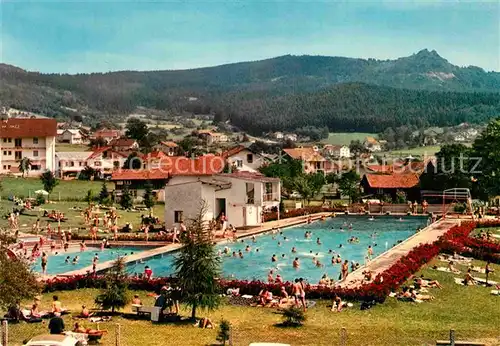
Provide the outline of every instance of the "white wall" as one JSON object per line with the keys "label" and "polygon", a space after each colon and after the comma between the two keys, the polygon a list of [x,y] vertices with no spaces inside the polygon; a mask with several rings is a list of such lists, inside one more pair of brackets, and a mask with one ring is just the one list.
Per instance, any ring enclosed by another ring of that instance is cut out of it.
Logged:
{"label": "white wall", "polygon": [[[265,163],[264,159],[261,156],[254,153],[249,150],[245,149],[240,152],[229,157],[228,160],[231,165],[233,164],[236,165],[237,160],[242,160],[242,167],[235,166],[237,169],[242,171],[257,172],[260,167]],[[251,163],[247,160],[249,154],[252,154],[253,159]]]}
{"label": "white wall", "polygon": [[[175,211],[183,211],[183,218],[186,223],[191,219],[195,217],[199,211],[202,204],[203,198],[209,198],[211,193],[211,200],[213,201],[214,192],[213,193],[214,188],[200,182],[193,182],[184,184],[168,185],[165,188],[165,223],[167,228],[174,226],[174,219]],[[207,221],[212,219],[213,214],[207,213],[204,218]],[[213,202],[212,201],[212,209],[213,207]]]}

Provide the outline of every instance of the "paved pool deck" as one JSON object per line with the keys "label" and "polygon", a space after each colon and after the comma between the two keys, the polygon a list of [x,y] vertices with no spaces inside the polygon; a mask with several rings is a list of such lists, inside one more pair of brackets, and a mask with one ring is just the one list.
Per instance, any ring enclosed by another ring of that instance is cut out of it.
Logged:
{"label": "paved pool deck", "polygon": [[[154,242],[136,241],[124,242],[120,241],[118,242],[109,242],[113,246],[134,246],[138,247],[145,246],[155,246],[155,248],[147,250],[131,255],[124,257],[125,263],[139,263],[144,260],[157,257],[161,257],[166,254],[179,250],[183,246],[178,243],[174,244],[170,243],[166,244],[163,242]],[[331,212],[323,212],[306,216],[302,216],[266,222],[261,225],[237,231],[237,239],[245,238],[267,232],[275,228],[281,228],[293,226],[306,223],[309,217],[314,221],[322,218],[332,216]],[[78,275],[85,275],[92,270],[92,264],[81,269],[54,275],[48,275],[40,276],[40,279],[50,279],[56,277],[64,277]],[[102,272],[112,267],[114,260],[99,263],[96,268],[96,272]],[[231,239],[226,239],[218,238],[214,240],[217,244],[233,242]],[[98,246],[101,242],[87,242],[85,243],[89,246]]]}
{"label": "paved pool deck", "polygon": [[339,283],[339,286],[345,288],[355,288],[361,286],[364,280],[364,276],[362,272],[367,269],[371,271],[374,277],[388,269],[402,257],[409,253],[414,248],[422,244],[429,244],[434,242],[451,228],[463,221],[470,221],[463,219],[442,219],[426,227],[422,230],[378,256],[368,263],[355,271],[349,274],[345,280]]}

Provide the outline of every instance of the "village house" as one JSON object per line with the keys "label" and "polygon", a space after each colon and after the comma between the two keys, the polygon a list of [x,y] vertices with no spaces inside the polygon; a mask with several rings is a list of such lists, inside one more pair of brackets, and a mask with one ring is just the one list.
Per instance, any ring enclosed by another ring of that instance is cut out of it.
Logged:
{"label": "village house", "polygon": [[83,137],[81,132],[77,129],[58,129],[57,132],[57,142],[61,143],[76,144],[82,144],[83,142]]}
{"label": "village house", "polygon": [[280,140],[284,139],[284,134],[281,132],[274,132],[273,135],[274,138],[278,140]]}
{"label": "village house", "polygon": [[36,176],[41,174],[46,170],[55,171],[55,145],[57,133],[57,123],[55,119],[43,118],[11,118],[9,119],[0,121],[0,173],[4,174],[9,173],[19,173],[19,161],[23,158],[29,158],[31,162],[31,166],[28,174]]}
{"label": "village house", "polygon": [[209,221],[215,219],[219,219],[223,212],[229,223],[235,227],[250,227],[260,225],[263,221],[263,214],[267,211],[279,209],[281,187],[279,179],[266,177],[259,173],[249,172],[236,172],[234,173],[212,175],[194,180],[173,184],[169,182],[165,188],[165,221],[167,226],[176,225],[180,222],[189,220],[196,216],[201,206],[205,207],[204,221]]}
{"label": "village house", "polygon": [[110,129],[102,129],[92,133],[94,134],[90,137],[93,139],[101,138],[105,140],[107,144],[108,143],[114,139],[120,138],[122,134],[122,131],[118,130]]}
{"label": "village house", "polygon": [[126,160],[128,156],[127,154],[115,151],[110,147],[101,147],[94,150],[90,155],[87,160],[87,165],[95,170],[100,172],[103,176],[109,176],[113,171],[122,167]]}
{"label": "village house", "polygon": [[404,191],[408,200],[420,200],[419,174],[410,173],[397,173],[381,174],[375,173],[377,174],[365,174],[361,180],[361,184],[364,195],[371,195],[380,197],[386,195],[390,196],[393,200],[396,199],[397,193],[399,191]]}
{"label": "village house", "polygon": [[169,141],[161,141],[161,142],[154,146],[154,149],[158,151],[164,152],[166,155],[171,156],[175,156],[179,155],[179,147],[175,142]]}
{"label": "village house", "polygon": [[303,148],[283,149],[286,156],[290,157],[290,158],[302,161],[303,165],[303,169],[305,173],[316,173],[320,172],[325,174],[334,173],[338,172],[338,166],[334,162],[329,160],[322,156],[317,147],[301,147]]}
{"label": "village house", "polygon": [[[194,159],[181,156],[171,157],[161,154],[152,156],[160,159],[155,166],[151,156],[146,156],[142,158],[145,165],[142,169],[125,169],[117,170],[112,173],[111,179],[115,184],[115,196],[118,200],[121,197],[123,188],[126,186],[134,197],[142,197],[145,191],[145,185],[149,182],[153,185],[153,189],[159,201],[165,201],[165,190],[164,188],[166,184],[183,184],[187,182],[198,181],[199,179],[208,177],[222,172],[224,168],[224,162],[222,158],[218,156],[210,155],[201,156]],[[178,200],[178,196],[170,195],[169,198]]]}
{"label": "village house", "polygon": [[56,157],[56,175],[61,178],[75,177],[85,168],[87,164],[87,160],[92,153],[93,152],[56,152],[55,159]]}
{"label": "village house", "polygon": [[368,136],[365,138],[364,145],[364,146],[368,151],[373,152],[380,152],[382,149],[380,142],[375,139],[374,137]]}
{"label": "village house", "polygon": [[255,172],[264,164],[269,161],[267,158],[245,146],[240,145],[223,152],[221,155],[225,160],[227,165],[233,170]]}
{"label": "village house", "polygon": [[284,135],[283,139],[286,140],[293,141],[291,142],[295,142],[299,139],[298,138],[297,134],[291,133]]}
{"label": "village house", "polygon": [[334,145],[328,144],[323,146],[323,155],[328,156],[336,158],[350,158],[351,156],[350,149],[348,146],[344,145]]}
{"label": "village house", "polygon": [[114,151],[115,150],[119,152],[127,151],[131,151],[139,149],[139,145],[137,141],[136,140],[122,137],[121,138],[111,139],[113,140],[109,141],[108,146],[112,147]]}
{"label": "village house", "polygon": [[223,143],[228,141],[228,136],[222,133],[205,130],[201,130],[199,131],[198,132],[198,136],[204,140],[205,140],[206,144],[210,145],[218,143]]}

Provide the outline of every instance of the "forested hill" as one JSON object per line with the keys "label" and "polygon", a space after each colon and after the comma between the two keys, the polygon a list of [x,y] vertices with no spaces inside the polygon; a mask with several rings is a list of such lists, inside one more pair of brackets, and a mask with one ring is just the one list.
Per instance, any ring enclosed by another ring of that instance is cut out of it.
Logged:
{"label": "forested hill", "polygon": [[[485,71],[477,67],[459,67],[451,64],[434,51],[423,50],[415,54],[394,60],[383,60],[316,56],[285,56],[264,60],[188,70],[139,72],[131,71],[71,75],[47,74],[28,72],[13,66],[0,64],[0,105],[61,117],[72,116],[68,109],[75,109],[95,121],[104,116],[120,117],[133,112],[139,106],[174,111],[213,112],[218,118],[239,121],[243,129],[249,131],[301,124],[305,121],[319,122],[335,128],[342,123],[344,128],[361,129],[372,126],[367,120],[376,114],[378,123],[392,123],[404,108],[409,112],[401,119],[421,118],[433,124],[453,123],[465,113],[472,117],[467,121],[479,121],[495,112],[494,102],[500,90],[500,73]],[[251,118],[264,116],[265,122],[256,125]],[[442,97],[452,97],[448,104],[443,105]],[[439,96],[436,92],[452,92],[461,92]],[[347,100],[341,101],[335,93],[343,94]],[[288,123],[282,123],[285,111]],[[403,89],[399,92],[384,87]],[[337,121],[345,116],[350,121]],[[427,112],[424,117],[413,115],[422,113]],[[340,108],[323,109],[327,106]],[[303,120],[305,113],[310,119]]]}
{"label": "forested hill", "polygon": [[[284,96],[276,96],[256,93],[249,97],[249,93],[235,94],[230,98],[222,102],[231,108],[230,121],[254,133],[279,130],[291,130],[307,126],[328,127],[330,131],[342,132],[347,131],[380,132],[389,127],[395,127],[403,125],[415,125],[420,128],[431,125],[444,126],[455,125],[464,122],[483,122],[500,115],[500,93],[473,93],[439,92],[391,88],[357,83],[347,83],[324,89],[318,92]],[[223,118],[217,120],[222,121],[227,120]]]}

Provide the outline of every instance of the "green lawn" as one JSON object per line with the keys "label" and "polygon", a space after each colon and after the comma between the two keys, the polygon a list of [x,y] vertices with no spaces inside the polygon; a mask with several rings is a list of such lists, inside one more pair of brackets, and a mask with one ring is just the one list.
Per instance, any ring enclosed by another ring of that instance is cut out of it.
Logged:
{"label": "green lawn", "polygon": [[[85,224],[81,212],[71,209],[74,207],[79,207],[83,209],[89,206],[84,202],[59,202],[55,201],[44,205],[41,207],[49,211],[56,210],[64,213],[68,220],[62,223],[62,228],[65,230],[72,228],[75,235],[76,233],[75,228],[85,227],[88,228]],[[38,217],[41,219],[41,226],[45,227],[49,219],[43,217],[43,211],[25,211],[25,214],[20,215],[20,227],[22,231],[31,232],[31,227]],[[119,226],[123,226],[126,222],[131,223],[135,231],[139,228],[141,220],[141,215],[147,213],[147,211],[126,211],[118,209],[119,220],[118,222]],[[15,206],[14,203],[3,199],[0,203],[0,215],[4,215],[11,210]],[[164,216],[164,204],[157,204],[153,209],[153,214],[163,220]],[[0,227],[8,228],[8,221],[4,218],[0,218]],[[81,230],[82,233],[88,233],[88,229],[84,230]],[[52,228],[57,228],[57,224],[53,223]]]}
{"label": "green lawn", "polygon": [[[489,294],[490,288],[472,286],[464,287],[454,283],[453,274],[435,271],[429,268],[434,264],[445,265],[441,262],[434,261],[421,272],[426,276],[436,279],[445,287],[441,290],[437,289],[430,290],[435,299],[421,304],[400,302],[390,297],[386,302],[367,311],[361,311],[358,304],[340,313],[329,312],[329,301],[319,301],[317,305],[307,312],[307,320],[302,328],[285,329],[275,326],[281,320],[274,309],[233,306],[225,304],[214,312],[199,312],[199,316],[208,316],[218,324],[223,317],[232,323],[234,345],[247,345],[251,342],[282,342],[294,345],[338,345],[341,326],[347,328],[348,338],[348,345],[405,345],[434,345],[436,339],[447,339],[450,329],[455,329],[457,338],[462,340],[467,339],[481,340],[488,345],[499,345],[498,321],[500,320],[499,298]],[[149,322],[116,317],[112,322],[101,324],[101,329],[107,329],[112,332],[102,340],[102,346],[114,345],[114,331],[117,323],[121,323],[122,345],[126,346],[197,345],[209,345],[215,343],[216,330],[202,330],[189,324],[174,324],[153,325]],[[85,290],[57,292],[63,305],[78,312],[82,303],[92,306],[97,290]],[[46,332],[46,324],[21,324],[9,327],[11,345],[18,345],[24,339]],[[42,302],[43,307],[49,308],[51,294],[44,295]],[[496,265],[492,280],[500,281],[500,266]],[[138,292],[146,304],[152,304],[152,298],[147,297],[145,292]],[[65,317],[68,327],[72,324],[71,318]],[[190,313],[183,309],[182,314],[186,318]],[[96,327],[92,324],[86,323],[86,327]],[[476,260],[475,265],[485,265]],[[124,312],[130,312],[130,308],[126,308]],[[462,271],[466,268],[458,266]]]}
{"label": "green lawn", "polygon": [[[82,200],[86,195],[88,190],[91,189],[96,194],[101,190],[102,182],[98,181],[68,180],[58,180],[58,184],[50,196],[52,200],[78,200]],[[0,180],[2,185],[1,195],[3,199],[13,195],[20,197],[34,197],[34,192],[44,188],[39,178],[27,178],[5,177]],[[114,189],[114,184],[110,183],[107,183],[108,189],[110,190]]]}
{"label": "green lawn", "polygon": [[345,145],[349,145],[351,141],[356,140],[360,140],[362,143],[368,135],[372,137],[377,138],[377,134],[373,133],[350,132],[344,133],[336,133],[330,132],[332,133],[329,133],[328,139],[323,140],[322,143],[324,144]]}
{"label": "green lawn", "polygon": [[441,147],[439,145],[435,146],[430,146],[420,147],[409,149],[404,149],[391,151],[386,154],[400,156],[406,156],[410,155],[415,156],[424,156],[422,155],[432,156],[436,153],[440,151]]}

